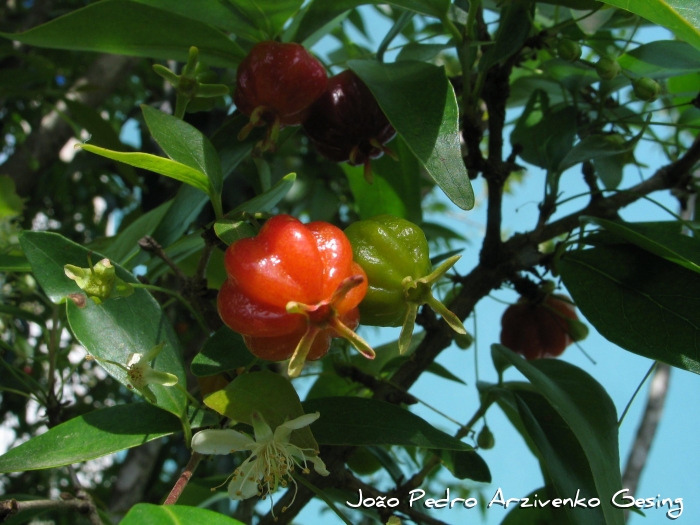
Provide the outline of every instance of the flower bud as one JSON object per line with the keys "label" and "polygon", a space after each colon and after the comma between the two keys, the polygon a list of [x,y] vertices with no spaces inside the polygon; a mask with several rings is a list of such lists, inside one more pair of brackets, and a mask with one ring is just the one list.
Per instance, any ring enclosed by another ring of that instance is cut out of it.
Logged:
{"label": "flower bud", "polygon": [[477,444],[479,448],[487,450],[492,449],[495,445],[495,439],[493,435],[488,426],[484,425],[477,437]]}
{"label": "flower bud", "polygon": [[601,57],[596,64],[596,71],[599,77],[604,80],[611,80],[615,78],[620,72],[621,68],[619,64],[615,59],[608,57]]}
{"label": "flower bud", "polygon": [[574,62],[580,58],[582,54],[582,50],[580,45],[578,43],[568,39],[561,39],[558,44],[557,49],[558,54],[560,58],[569,62]]}

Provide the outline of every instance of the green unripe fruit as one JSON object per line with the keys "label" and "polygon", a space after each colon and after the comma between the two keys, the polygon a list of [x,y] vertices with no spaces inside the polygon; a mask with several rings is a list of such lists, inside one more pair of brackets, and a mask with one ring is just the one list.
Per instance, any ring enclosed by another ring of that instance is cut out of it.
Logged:
{"label": "green unripe fruit", "polygon": [[456,346],[461,349],[465,350],[469,348],[473,343],[473,337],[468,333],[463,334],[455,334],[454,339]]}
{"label": "green unripe fruit", "polygon": [[580,45],[578,43],[568,39],[561,39],[558,44],[557,49],[558,54],[560,58],[569,62],[574,62],[580,58],[582,54],[582,50]]}
{"label": "green unripe fruit", "polygon": [[487,450],[492,449],[495,445],[495,439],[493,435],[488,426],[484,425],[477,437],[477,444],[479,448]]}
{"label": "green unripe fruit", "polygon": [[619,64],[615,59],[608,57],[601,57],[596,64],[596,71],[599,77],[604,80],[612,80],[621,72],[621,68]]}
{"label": "green unripe fruit", "polygon": [[650,102],[656,100],[661,91],[661,87],[655,80],[645,77],[633,81],[633,89],[635,96],[641,100]]}

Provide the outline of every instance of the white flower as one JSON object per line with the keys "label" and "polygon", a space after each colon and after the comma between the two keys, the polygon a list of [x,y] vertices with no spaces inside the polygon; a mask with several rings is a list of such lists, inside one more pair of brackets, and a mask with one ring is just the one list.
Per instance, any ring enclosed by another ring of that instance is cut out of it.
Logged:
{"label": "white flower", "polygon": [[286,487],[289,480],[297,486],[292,474],[297,466],[305,473],[310,473],[306,463],[312,463],[316,472],[325,476],[329,474],[324,463],[314,450],[301,448],[289,442],[290,435],[292,431],[309,425],[320,417],[319,413],[307,414],[279,425],[273,433],[270,427],[259,413],[253,411],[252,420],[255,436],[254,440],[242,433],[234,430],[204,430],[197,433],[192,440],[192,449],[202,454],[226,454],[249,449],[252,453],[234,472],[228,487],[229,496],[234,500],[243,500],[257,495],[264,498],[269,494],[275,492],[278,486]]}
{"label": "white flower", "polygon": [[149,363],[157,357],[165,343],[160,343],[144,354],[131,352],[127,357],[126,370],[130,385],[152,402],[156,404],[156,399],[155,395],[148,386],[150,384],[157,384],[165,386],[175,386],[178,382],[178,378],[174,374],[154,370]]}

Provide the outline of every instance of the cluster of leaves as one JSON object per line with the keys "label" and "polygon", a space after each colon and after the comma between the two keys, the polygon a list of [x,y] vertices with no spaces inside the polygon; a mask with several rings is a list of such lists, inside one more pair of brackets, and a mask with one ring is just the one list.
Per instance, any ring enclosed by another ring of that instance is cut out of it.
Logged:
{"label": "cluster of leaves", "polygon": [[[406,409],[417,400],[406,392],[425,371],[446,380],[463,380],[433,361],[453,337],[426,312],[408,354],[399,355],[397,342],[377,348],[378,359],[367,363],[339,343],[315,370],[319,375],[303,401],[274,364],[254,360],[239,335],[220,325],[211,299],[225,278],[222,247],[253,234],[257,219],[282,212],[343,225],[386,212],[421,224],[434,247],[463,239],[464,233],[423,221],[431,196],[441,193],[465,211],[475,205],[471,182],[481,175],[490,190],[482,262],[451,291],[451,308],[464,319],[482,297],[510,280],[516,287],[535,267],[558,274],[588,321],[603,335],[626,350],[700,374],[697,334],[700,258],[693,221],[630,224],[617,219],[617,210],[654,191],[672,190],[684,201],[696,191],[690,173],[700,154],[692,143],[698,119],[700,28],[681,16],[682,0],[618,6],[616,1],[570,0],[494,2],[487,0],[397,0],[374,10],[392,24],[376,49],[352,41],[349,28],[369,36],[357,1],[245,0],[106,0],[87,4],[62,0],[35,7],[0,6],[1,36],[0,114],[8,166],[22,158],[36,161],[0,180],[0,269],[4,272],[0,313],[2,374],[0,413],[24,442],[0,457],[0,474],[4,490],[21,503],[73,486],[76,495],[83,489],[72,465],[131,448],[125,459],[90,477],[87,466],[77,469],[90,486],[90,518],[111,520],[128,511],[121,523],[233,523],[227,498],[211,497],[208,488],[222,483],[242,457],[202,465],[176,506],[159,506],[187,460],[190,429],[234,423],[247,430],[258,413],[272,428],[311,411],[322,414],[317,422],[291,434],[295,446],[320,451],[331,472],[330,482],[311,476],[312,490],[301,486],[295,506],[277,517],[288,523],[314,494],[335,509],[368,479],[391,479],[393,496],[437,478],[440,463],[459,479],[489,482],[489,467],[469,442],[474,426],[495,403],[503,410],[541,463],[547,492],[563,496],[580,490],[605,502],[583,514],[571,508],[542,510],[543,523],[623,524],[623,512],[607,503],[620,486],[616,408],[593,377],[566,362],[551,360],[528,363],[498,344],[491,351],[498,374],[513,366],[528,380],[478,384],[481,408],[453,437]],[[329,70],[350,68],[366,83],[398,134],[392,145],[400,161],[383,158],[373,163],[374,185],[368,186],[360,169],[320,159],[295,127],[283,130],[275,154],[251,155],[263,131],[236,140],[248,118],[236,113],[224,91],[212,87],[205,105],[196,97],[183,104],[180,82],[202,64],[219,78],[205,85],[234,85],[235,68],[255,42],[276,38],[313,48],[328,33],[340,46],[323,58]],[[547,172],[539,222],[532,232],[501,241],[501,196],[521,169],[517,159]],[[110,260],[119,283],[134,292],[81,302],[82,289],[65,272],[102,259]],[[649,139],[662,146],[670,165],[635,186],[621,189],[624,166],[637,165],[635,147]],[[591,201],[578,212],[554,221],[564,170],[581,165]],[[81,95],[102,89],[91,71],[93,56],[83,51],[138,57],[121,63],[126,78],[113,83],[99,102]],[[130,354],[150,355],[160,345],[153,369],[178,379],[149,385],[146,403],[126,367]],[[137,447],[159,439],[143,479],[126,504],[117,502],[120,478],[139,461]],[[670,28],[680,39],[637,44],[634,34],[652,23]],[[634,99],[632,86],[643,77],[662,83],[659,101]],[[123,144],[117,131],[126,123],[140,124],[140,148]],[[601,57],[614,58],[622,73],[604,81],[595,70]],[[579,237],[548,254],[536,247],[582,227]],[[562,39],[583,45],[582,58],[556,55]],[[259,511],[242,501],[233,512],[246,523]],[[402,506],[395,513],[417,522],[434,519]],[[509,524],[530,522],[527,512],[515,509],[506,519]],[[13,516],[11,523],[22,523],[38,514],[31,509]],[[78,153],[64,146],[72,135],[85,141]],[[667,139],[658,137],[657,120],[675,129]],[[370,469],[359,466],[357,450],[369,451]],[[181,78],[174,73],[173,61],[187,63]],[[503,155],[505,133],[510,132],[511,156]],[[52,519],[74,521],[45,506]],[[386,521],[391,514],[378,512],[366,519]],[[394,62],[383,61],[400,40]],[[83,362],[82,345],[96,361]],[[292,500],[291,490],[277,507]]]}

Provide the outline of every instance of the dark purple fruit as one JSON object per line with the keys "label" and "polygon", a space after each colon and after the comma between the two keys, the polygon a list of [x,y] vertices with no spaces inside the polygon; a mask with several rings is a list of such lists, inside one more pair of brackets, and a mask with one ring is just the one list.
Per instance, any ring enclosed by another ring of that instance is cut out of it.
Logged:
{"label": "dark purple fruit", "polygon": [[303,126],[309,138],[319,153],[330,160],[337,162],[348,161],[352,166],[365,165],[365,178],[371,183],[370,159],[379,157],[384,153],[396,156],[384,144],[393,138],[396,132],[382,111],[373,95],[361,79],[349,69],[328,80],[326,91],[311,107],[309,115]]}

